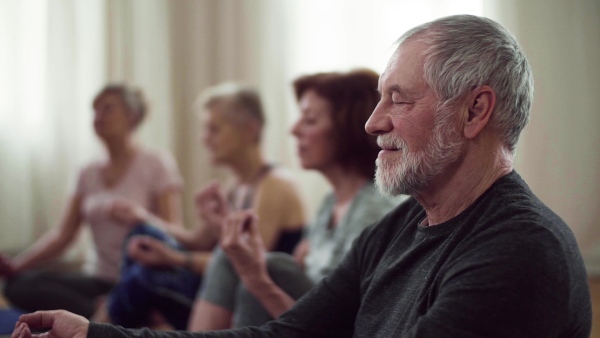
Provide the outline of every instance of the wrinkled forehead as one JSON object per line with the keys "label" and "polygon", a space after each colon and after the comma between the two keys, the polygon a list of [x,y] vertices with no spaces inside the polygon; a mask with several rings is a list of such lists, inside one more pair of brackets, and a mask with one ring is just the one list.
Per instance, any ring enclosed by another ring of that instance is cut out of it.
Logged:
{"label": "wrinkled forehead", "polygon": [[424,41],[412,40],[407,40],[400,44],[389,60],[387,65],[379,80],[379,89],[384,91],[386,86],[403,84],[408,85],[409,83],[413,86],[427,85],[424,76],[425,52],[428,46]]}

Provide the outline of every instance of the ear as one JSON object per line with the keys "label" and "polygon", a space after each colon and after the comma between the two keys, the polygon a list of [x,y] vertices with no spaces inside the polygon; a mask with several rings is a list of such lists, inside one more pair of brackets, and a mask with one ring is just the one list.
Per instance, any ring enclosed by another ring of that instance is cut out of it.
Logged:
{"label": "ear", "polygon": [[134,130],[137,128],[140,122],[140,121],[139,117],[136,117],[131,114],[130,113],[128,117],[129,123],[129,129],[133,131]]}
{"label": "ear", "polygon": [[494,90],[490,87],[485,85],[475,89],[469,97],[468,106],[468,115],[463,128],[464,136],[469,139],[475,138],[488,123],[493,111],[495,107],[496,97]]}
{"label": "ear", "polygon": [[249,121],[242,127],[247,130],[247,141],[251,143],[258,143],[258,141],[260,137],[260,129],[261,129],[258,123],[254,121]]}

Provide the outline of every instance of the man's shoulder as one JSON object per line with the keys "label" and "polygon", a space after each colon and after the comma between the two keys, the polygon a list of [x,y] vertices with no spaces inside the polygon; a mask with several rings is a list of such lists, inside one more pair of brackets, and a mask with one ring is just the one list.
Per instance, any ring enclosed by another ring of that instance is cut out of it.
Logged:
{"label": "man's shoulder", "polygon": [[470,220],[484,231],[485,229],[498,230],[505,233],[515,232],[541,236],[557,237],[560,241],[567,240],[574,240],[570,229],[563,219],[559,216],[540,200],[535,195],[517,173],[513,172],[501,181],[494,187],[489,195],[484,197],[475,207],[470,210]]}
{"label": "man's shoulder", "polygon": [[[535,196],[520,177],[516,174],[500,182],[461,216],[456,225],[458,228],[454,236],[457,242],[452,256],[459,262],[479,264],[483,260],[494,260],[500,265],[510,266],[513,271],[536,271],[543,268],[546,274],[553,274],[557,279],[567,269],[579,275],[584,268],[575,237],[568,225],[555,213]],[[529,266],[534,261],[534,268]]]}

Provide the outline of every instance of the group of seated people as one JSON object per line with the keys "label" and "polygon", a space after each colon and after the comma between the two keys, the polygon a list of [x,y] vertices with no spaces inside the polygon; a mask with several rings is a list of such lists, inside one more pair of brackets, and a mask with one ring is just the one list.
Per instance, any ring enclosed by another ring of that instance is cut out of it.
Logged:
{"label": "group of seated people", "polygon": [[[245,87],[223,86],[210,90],[201,99],[206,129],[204,140],[214,163],[229,167],[237,179],[229,190],[212,183],[199,192],[195,203],[202,223],[189,231],[182,227],[177,209],[182,183],[172,159],[143,150],[131,142],[131,134],[145,113],[137,93],[123,87],[108,87],[94,100],[96,132],[107,146],[109,159],[84,168],[63,224],[16,258],[2,257],[0,273],[9,278],[5,292],[12,303],[28,311],[56,308],[64,309],[21,315],[11,338],[52,338],[367,337],[485,337],[588,338],[591,330],[591,303],[585,268],[573,233],[562,219],[539,200],[512,166],[518,138],[529,119],[533,96],[533,73],[514,35],[491,19],[459,14],[419,25],[402,35],[381,77],[369,70],[309,75],[296,79],[293,84],[301,115],[292,128],[302,168],[319,171],[331,185],[332,192],[327,196],[314,220],[304,229],[304,211],[297,187],[284,171],[265,160],[259,148],[264,119],[257,94]],[[39,273],[31,270],[57,255],[72,240],[83,219],[91,224],[99,258],[93,277]],[[412,196],[396,206],[386,196]],[[187,331],[150,330],[166,326]]]}
{"label": "group of seated people", "polygon": [[[146,114],[145,98],[138,89],[122,84],[108,85],[99,92],[93,101],[95,132],[107,149],[107,157],[83,167],[61,224],[47,233],[24,252],[13,258],[1,255],[0,276],[6,278],[5,295],[12,305],[25,311],[64,309],[99,322],[109,322],[132,328],[144,326],[202,331],[261,324],[280,315],[338,264],[360,232],[394,207],[394,200],[381,195],[374,186],[375,160],[379,151],[375,137],[360,132],[380,98],[376,89],[379,75],[371,70],[361,69],[343,73],[321,73],[300,77],[292,84],[302,114],[290,131],[298,143],[297,149],[302,167],[320,172],[332,186],[312,223],[307,222],[305,208],[298,185],[286,170],[266,160],[260,147],[265,119],[259,94],[253,87],[229,82],[207,89],[199,98],[203,140],[213,164],[229,168],[235,180],[226,190],[217,182],[211,182],[200,190],[194,199],[199,223],[191,227],[182,226],[180,211],[183,182],[175,160],[167,153],[149,150],[134,140],[134,133]],[[47,271],[43,265],[59,256],[74,240],[83,223],[90,225],[97,257],[92,273]],[[240,235],[253,238],[246,247],[240,245]],[[247,211],[243,215],[234,217],[235,211]]]}

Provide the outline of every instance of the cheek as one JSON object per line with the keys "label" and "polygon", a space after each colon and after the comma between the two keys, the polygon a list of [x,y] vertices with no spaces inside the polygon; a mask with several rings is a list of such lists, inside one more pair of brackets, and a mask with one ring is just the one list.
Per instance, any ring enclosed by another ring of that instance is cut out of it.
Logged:
{"label": "cheek", "polygon": [[105,122],[110,129],[117,130],[124,130],[129,128],[129,121],[125,118],[121,116],[115,114],[113,115],[108,117]]}
{"label": "cheek", "polygon": [[323,130],[315,130],[315,132],[308,136],[310,147],[315,155],[324,160],[333,158],[334,147],[334,143],[333,136],[330,132]]}
{"label": "cheek", "polygon": [[215,141],[215,146],[219,148],[219,152],[224,153],[230,153],[234,151],[240,146],[241,139],[237,133],[229,131],[220,133]]}
{"label": "cheek", "polygon": [[429,130],[421,128],[407,120],[402,121],[394,121],[394,129],[393,133],[399,137],[405,144],[410,152],[418,151],[424,149],[428,145],[431,138],[433,134],[433,130]]}

